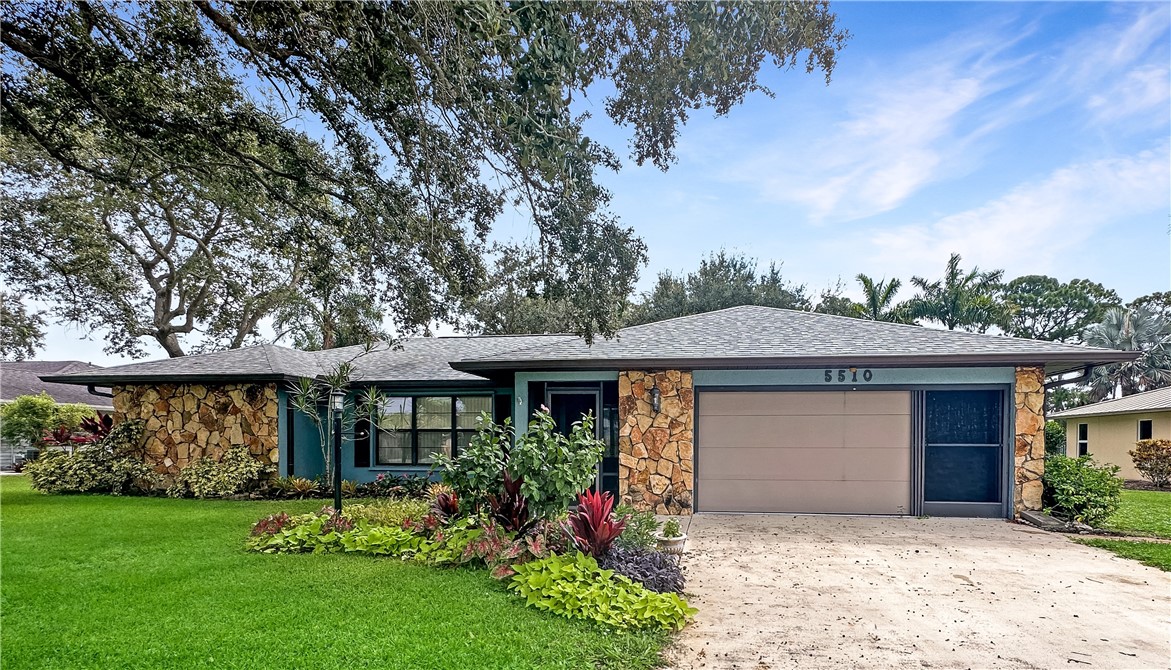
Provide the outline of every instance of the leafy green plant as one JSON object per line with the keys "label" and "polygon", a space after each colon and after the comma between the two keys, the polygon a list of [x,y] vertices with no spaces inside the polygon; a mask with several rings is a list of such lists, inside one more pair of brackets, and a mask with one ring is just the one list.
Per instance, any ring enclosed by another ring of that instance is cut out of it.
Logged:
{"label": "leafy green plant", "polygon": [[578,550],[595,558],[600,558],[608,552],[614,540],[620,536],[625,527],[626,519],[615,519],[611,513],[613,504],[612,495],[608,492],[588,491],[578,496],[579,509],[568,517],[566,528]]}
{"label": "leafy green plant", "polygon": [[1080,457],[1055,456],[1046,461],[1044,477],[1044,501],[1050,513],[1060,517],[1095,526],[1103,522],[1118,509],[1121,499],[1121,479],[1116,476],[1120,468],[1116,465],[1095,463],[1089,455]]}
{"label": "leafy green plant", "polygon": [[495,423],[487,413],[482,413],[477,419],[475,433],[466,447],[462,448],[456,457],[440,454],[436,458],[435,467],[441,470],[443,482],[452,487],[470,513],[480,509],[488,504],[488,496],[503,489],[502,477],[513,438],[513,430],[510,418],[499,424]]}
{"label": "leafy green plant", "polygon": [[663,537],[668,538],[675,538],[682,537],[682,532],[678,520],[674,519],[669,519],[663,524],[662,533]]}
{"label": "leafy green plant", "polygon": [[111,493],[117,495],[150,493],[161,483],[161,477],[147,464],[129,457],[116,456],[107,448],[100,444],[79,447],[72,453],[56,450],[47,451],[24,468],[34,489],[49,494],[79,493]]}
{"label": "leafy green plant", "polygon": [[48,393],[42,391],[40,394],[18,396],[10,402],[0,406],[0,435],[7,441],[16,443],[25,442],[35,447],[40,445],[44,435],[61,426],[71,431],[77,428],[83,419],[95,415],[94,409],[82,404],[57,404]]}
{"label": "leafy green plant", "polygon": [[592,620],[621,629],[644,628],[680,629],[697,611],[676,593],[656,593],[611,570],[602,569],[594,558],[578,552],[568,555],[554,555],[515,566],[516,572],[508,586],[526,600],[527,605],[575,619]]}
{"label": "leafy green plant", "polygon": [[1045,423],[1044,429],[1045,435],[1045,450],[1047,458],[1053,456],[1064,455],[1066,451],[1066,429],[1064,423],[1054,420],[1050,420]]}
{"label": "leafy green plant", "polygon": [[263,477],[272,471],[271,466],[265,465],[253,457],[246,447],[238,446],[226,450],[219,461],[209,457],[202,457],[181,470],[174,478],[172,486],[166,491],[170,497],[183,497],[192,496],[197,498],[224,497],[244,492],[259,485]]}
{"label": "leafy green plant", "polygon": [[616,546],[626,549],[653,549],[656,545],[655,534],[659,531],[660,525],[652,511],[648,510],[640,511],[629,505],[619,505],[614,508],[613,515],[627,520],[624,531],[615,541]]}
{"label": "leafy green plant", "polygon": [[599,562],[602,568],[611,570],[641,584],[648,589],[660,593],[672,592],[682,594],[685,582],[680,563],[673,557],[657,550],[640,548],[624,549],[615,545]]}
{"label": "leafy green plant", "polygon": [[145,421],[137,419],[125,419],[112,427],[101,443],[105,447],[115,455],[121,457],[127,457],[142,461],[145,456]]}
{"label": "leafy green plant", "polygon": [[1128,452],[1136,469],[1156,487],[1165,487],[1171,484],[1171,440],[1157,439],[1153,440],[1141,440],[1136,443],[1136,448]]}
{"label": "leafy green plant", "polygon": [[394,527],[402,527],[426,516],[431,510],[431,505],[427,500],[412,498],[384,499],[374,501],[367,504],[348,504],[343,509],[343,514],[357,523],[371,526]]}
{"label": "leafy green plant", "polygon": [[374,481],[359,485],[358,495],[364,497],[387,498],[413,497],[422,498],[427,497],[429,488],[432,483],[428,477],[423,475],[402,475],[396,476],[379,473]]}

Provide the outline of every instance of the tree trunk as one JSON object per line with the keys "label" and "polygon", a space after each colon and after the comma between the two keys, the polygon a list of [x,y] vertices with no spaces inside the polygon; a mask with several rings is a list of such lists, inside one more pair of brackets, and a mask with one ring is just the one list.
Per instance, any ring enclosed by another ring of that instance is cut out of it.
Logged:
{"label": "tree trunk", "polygon": [[165,334],[161,333],[156,333],[155,338],[160,344],[171,358],[175,358],[185,356],[184,352],[177,336],[173,331]]}

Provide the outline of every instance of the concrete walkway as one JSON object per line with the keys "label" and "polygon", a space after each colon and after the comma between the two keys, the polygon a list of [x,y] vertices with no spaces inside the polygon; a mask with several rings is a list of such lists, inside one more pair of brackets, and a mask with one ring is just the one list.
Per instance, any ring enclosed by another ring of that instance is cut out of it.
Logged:
{"label": "concrete walkway", "polygon": [[695,622],[684,630],[667,657],[669,666],[680,669],[888,668],[1171,668],[1171,574],[1026,526],[996,520],[791,516],[697,515],[685,525],[690,538],[685,564],[691,601],[700,611]]}

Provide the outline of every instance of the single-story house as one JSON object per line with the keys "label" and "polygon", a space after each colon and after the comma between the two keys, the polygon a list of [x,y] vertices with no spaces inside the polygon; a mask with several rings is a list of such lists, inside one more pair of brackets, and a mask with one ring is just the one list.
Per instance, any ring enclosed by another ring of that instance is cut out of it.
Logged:
{"label": "single-story house", "polygon": [[827,513],[1012,517],[1020,509],[1040,509],[1044,448],[1044,385],[1048,376],[1131,358],[1131,353],[1055,343],[917,327],[772,308],[744,306],[625,328],[615,338],[591,343],[572,335],[537,335],[415,338],[359,356],[361,347],[309,352],[268,345],[45,378],[51,382],[112,385],[117,416],[147,420],[149,456],[161,471],[174,473],[196,458],[241,443],[284,475],[314,476],[322,472],[322,451],[314,424],[289,403],[289,382],[320,375],[338,361],[355,359],[354,391],[376,385],[389,397],[372,417],[360,417],[344,447],[343,477],[362,482],[383,473],[426,473],[436,452],[449,452],[467,441],[481,412],[512,419],[522,432],[532,411],[546,404],[561,427],[591,411],[607,448],[597,483],[626,502],[661,513],[724,512]]}
{"label": "single-story house", "polygon": [[1171,388],[1163,388],[1096,403],[1054,413],[1049,418],[1066,421],[1066,455],[1073,457],[1089,454],[1098,462],[1118,465],[1121,469],[1119,473],[1123,478],[1133,480],[1142,479],[1142,475],[1136,470],[1128,452],[1134,448],[1136,441],[1146,439],[1171,439]]}
{"label": "single-story house", "polygon": [[[83,404],[103,413],[113,412],[112,396],[108,388],[81,387],[72,384],[45,382],[39,377],[65,375],[81,372],[91,372],[102,368],[80,361],[2,361],[0,365],[0,405],[6,404],[23,395],[36,395],[44,391],[58,403]],[[24,441],[14,444],[0,438],[0,469],[12,469],[18,456],[22,458],[29,445]]]}

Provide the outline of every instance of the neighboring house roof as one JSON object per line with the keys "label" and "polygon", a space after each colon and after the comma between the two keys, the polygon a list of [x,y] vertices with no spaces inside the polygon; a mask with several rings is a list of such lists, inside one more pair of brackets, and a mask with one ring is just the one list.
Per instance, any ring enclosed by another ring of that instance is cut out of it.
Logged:
{"label": "neighboring house roof", "polygon": [[1134,353],[1043,341],[887,323],[801,311],[755,306],[742,306],[621,329],[614,340],[597,340],[588,346],[581,337],[547,343],[525,350],[483,357],[466,357],[452,366],[470,372],[521,367],[528,369],[573,369],[627,367],[677,367],[698,368],[845,365],[1048,365],[1052,373],[1134,358]]}
{"label": "neighboring house roof", "polygon": [[916,365],[933,366],[1047,365],[1051,373],[1131,359],[1135,353],[998,336],[948,331],[774,308],[744,306],[621,329],[615,339],[594,341],[591,345],[574,335],[533,335],[411,338],[394,345],[380,344],[366,354],[362,346],[310,352],[269,345],[125,365],[81,373],[43,376],[48,382],[113,384],[155,382],[251,380],[270,381],[318,376],[331,370],[337,362],[353,360],[355,368],[354,381],[433,384],[448,382],[485,383],[484,377],[494,371],[556,369],[779,367],[866,365],[877,366]]}
{"label": "neighboring house roof", "polygon": [[111,398],[92,394],[85,388],[70,384],[45,382],[40,379],[40,375],[62,375],[100,370],[103,368],[79,361],[0,361],[0,402],[7,402],[24,395],[35,395],[46,391],[57,403],[82,403],[98,409],[112,409]]}
{"label": "neighboring house roof", "polygon": [[571,335],[523,335],[519,336],[481,336],[413,338],[394,344],[380,343],[366,354],[364,345],[309,352],[268,344],[196,355],[136,363],[69,374],[48,374],[43,379],[70,384],[102,384],[111,385],[133,383],[219,382],[232,380],[279,381],[318,376],[330,372],[337,363],[347,361],[354,362],[353,381],[380,381],[428,383],[459,382],[485,383],[484,377],[452,369],[448,362],[467,356],[487,356],[534,346],[541,342],[574,339]]}
{"label": "neighboring house roof", "polygon": [[1116,399],[1103,401],[1054,413],[1048,417],[1053,419],[1062,418],[1072,418],[1105,415],[1154,412],[1171,410],[1171,387],[1134,394]]}

